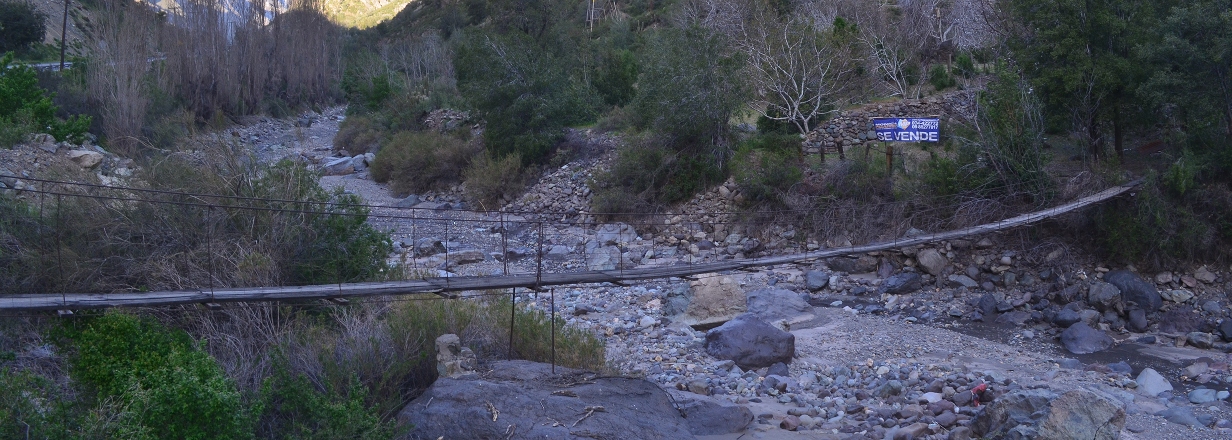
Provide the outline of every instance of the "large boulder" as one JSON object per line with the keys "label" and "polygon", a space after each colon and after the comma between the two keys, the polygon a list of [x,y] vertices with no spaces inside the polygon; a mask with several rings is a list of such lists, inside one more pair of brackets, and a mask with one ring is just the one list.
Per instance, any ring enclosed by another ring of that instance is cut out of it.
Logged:
{"label": "large boulder", "polygon": [[637,233],[630,225],[623,223],[614,223],[610,224],[604,224],[599,226],[596,232],[596,239],[600,245],[613,245],[634,242],[637,238]]}
{"label": "large boulder", "polygon": [[1120,270],[1107,273],[1104,277],[1105,281],[1117,287],[1121,292],[1123,301],[1136,303],[1140,307],[1149,312],[1157,311],[1162,305],[1162,298],[1154,285],[1145,281],[1131,271]]}
{"label": "large boulder", "polygon": [[586,255],[586,263],[589,270],[596,271],[613,270],[621,268],[633,268],[635,265],[630,259],[623,255],[618,247],[614,246],[605,246],[594,249]]}
{"label": "large boulder", "polygon": [[1145,368],[1138,376],[1135,380],[1137,384],[1137,391],[1147,396],[1154,397],[1166,391],[1171,391],[1174,389],[1170,382],[1155,370],[1151,368]]}
{"label": "large boulder", "polygon": [[915,256],[921,267],[934,276],[940,276],[949,263],[948,259],[935,249],[924,249]]}
{"label": "large boulder", "polygon": [[689,325],[716,325],[727,321],[747,311],[747,302],[745,294],[741,288],[737,277],[729,276],[705,276],[698,280],[690,283],[690,299],[682,315],[676,317],[674,321]]}
{"label": "large boulder", "polygon": [[492,372],[454,378],[442,377],[399,413],[398,421],[409,428],[407,439],[476,439],[535,438],[539,439],[594,438],[694,438],[687,421],[673,405],[671,397],[655,384],[641,379],[601,377],[595,374],[559,367],[553,375],[550,365],[525,361],[500,361],[492,364]]}
{"label": "large boulder", "polygon": [[811,291],[818,291],[824,288],[828,285],[830,275],[824,271],[814,270],[810,270],[804,274],[806,288]]}
{"label": "large boulder", "polygon": [[773,322],[782,320],[792,323],[810,320],[814,318],[813,309],[798,293],[789,290],[773,288],[767,288],[746,293],[746,307],[748,312],[767,322]]}
{"label": "large boulder", "polygon": [[1110,440],[1118,438],[1125,423],[1126,413],[1122,402],[1103,393],[1086,389],[1076,389],[1060,395],[1045,389],[1016,390],[997,398],[975,417],[970,426],[977,438],[1016,438],[1045,440],[1080,439]]}
{"label": "large boulder", "polygon": [[325,175],[346,175],[356,172],[351,157],[343,157],[330,160],[331,161],[325,163],[322,167]]}
{"label": "large boulder", "polygon": [[1087,297],[1088,303],[1101,312],[1111,310],[1119,314],[1123,312],[1124,306],[1120,289],[1109,283],[1097,281],[1093,281],[1090,285]]}
{"label": "large boulder", "polygon": [[1111,348],[1114,343],[1111,337],[1099,330],[1094,329],[1084,322],[1079,322],[1068,327],[1061,335],[1061,341],[1067,350],[1075,354],[1088,354],[1103,351]]}
{"label": "large boulder", "polygon": [[885,293],[895,295],[899,295],[912,293],[920,289],[922,280],[920,275],[914,272],[904,272],[887,278],[881,285],[881,290]]}
{"label": "large boulder", "polygon": [[681,414],[687,422],[691,433],[695,435],[718,435],[741,432],[752,422],[754,416],[751,410],[746,406],[735,404],[731,402],[693,393],[673,390],[668,390]]}
{"label": "large boulder", "polygon": [[754,314],[745,313],[707,332],[704,345],[708,354],[722,360],[731,360],[745,370],[770,366],[777,362],[790,363],[795,353],[795,336],[758,319]]}
{"label": "large boulder", "polygon": [[90,169],[95,167],[103,161],[104,157],[101,153],[95,151],[85,150],[72,150],[67,153],[67,157],[79,166],[86,169]]}

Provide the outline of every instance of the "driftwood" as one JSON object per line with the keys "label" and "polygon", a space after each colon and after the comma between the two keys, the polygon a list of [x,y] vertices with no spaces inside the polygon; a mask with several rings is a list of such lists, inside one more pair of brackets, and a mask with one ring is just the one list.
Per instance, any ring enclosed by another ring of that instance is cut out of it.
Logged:
{"label": "driftwood", "polygon": [[676,277],[681,278],[708,273],[796,263],[824,258],[906,247],[969,236],[989,233],[1026,225],[1074,211],[1125,193],[1141,182],[1139,180],[1120,186],[1114,187],[1063,205],[965,229],[923,235],[857,246],[826,249],[805,253],[771,257],[683,265],[617,270],[565,273],[519,274],[496,276],[466,276],[390,282],[337,284],[287,287],[235,288],[229,289],[96,294],[74,293],[0,295],[0,311],[21,311],[89,309],[114,307],[157,306],[198,303],[212,303],[323,299],[428,293],[451,297],[447,292],[521,288],[537,289],[546,286],[621,282]]}

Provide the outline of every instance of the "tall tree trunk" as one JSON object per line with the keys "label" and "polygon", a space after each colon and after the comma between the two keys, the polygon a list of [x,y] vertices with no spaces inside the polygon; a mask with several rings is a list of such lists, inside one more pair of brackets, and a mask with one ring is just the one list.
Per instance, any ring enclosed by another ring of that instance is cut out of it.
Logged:
{"label": "tall tree trunk", "polygon": [[1123,151],[1124,151],[1123,144],[1123,132],[1119,108],[1121,108],[1119,104],[1113,106],[1113,120],[1114,142],[1114,147],[1116,150],[1116,154],[1119,161],[1124,162]]}
{"label": "tall tree trunk", "polygon": [[1098,162],[1101,151],[1101,144],[1098,133],[1098,120],[1097,116],[1098,112],[1092,110],[1087,126],[1087,132],[1090,154],[1093,161]]}

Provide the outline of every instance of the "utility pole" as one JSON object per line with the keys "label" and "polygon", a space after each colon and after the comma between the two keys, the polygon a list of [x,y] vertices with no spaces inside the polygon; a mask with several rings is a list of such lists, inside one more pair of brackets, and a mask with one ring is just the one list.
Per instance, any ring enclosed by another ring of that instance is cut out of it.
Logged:
{"label": "utility pole", "polygon": [[67,20],[69,8],[69,0],[65,0],[64,10],[62,24],[61,46],[60,55],[60,62],[59,69],[62,73],[65,63],[66,41]]}

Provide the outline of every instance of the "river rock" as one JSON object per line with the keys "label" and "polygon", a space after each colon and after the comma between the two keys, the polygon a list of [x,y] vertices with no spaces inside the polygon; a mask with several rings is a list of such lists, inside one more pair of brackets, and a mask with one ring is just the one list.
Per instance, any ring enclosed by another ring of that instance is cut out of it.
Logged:
{"label": "river rock", "polygon": [[969,275],[960,274],[955,275],[950,275],[948,278],[952,287],[965,287],[969,289],[975,289],[980,285],[973,279]]}
{"label": "river rock", "polygon": [[1214,345],[1215,339],[1213,334],[1202,332],[1191,332],[1187,334],[1187,342],[1194,347],[1206,349],[1210,348]]}
{"label": "river rock", "polygon": [[1120,289],[1109,283],[1098,281],[1093,281],[1090,285],[1088,293],[1088,303],[1101,312],[1111,310],[1119,314],[1123,311],[1123,304]]}
{"label": "river rock", "polygon": [[1192,391],[1187,395],[1190,402],[1196,404],[1203,404],[1213,402],[1217,400],[1217,390],[1211,389],[1200,388]]}
{"label": "river rock", "polygon": [[900,295],[912,293],[920,289],[922,280],[920,274],[913,272],[904,272],[887,278],[882,284],[881,288],[884,293],[895,295]]}
{"label": "river rock", "polygon": [[322,168],[325,175],[345,175],[355,172],[351,157],[344,157],[340,158],[337,158],[325,163]]}
{"label": "river rock", "polygon": [[1136,390],[1140,393],[1150,397],[1154,397],[1163,392],[1168,391],[1172,391],[1173,387],[1168,380],[1153,369],[1149,368],[1145,368],[1138,376],[1135,380],[1138,386]]}
{"label": "river rock", "polygon": [[99,165],[102,161],[104,157],[101,153],[95,151],[85,150],[72,150],[67,153],[68,158],[79,166],[86,169],[91,169]]}
{"label": "river rock", "polygon": [[790,363],[795,353],[795,336],[779,329],[759,319],[751,313],[745,313],[707,332],[704,345],[707,353],[718,359],[734,361],[739,367],[746,370],[770,366],[777,362]]}
{"label": "river rock", "polygon": [[637,233],[630,225],[623,223],[601,224],[596,232],[596,240],[602,245],[611,245],[634,242],[637,238]]}
{"label": "river rock", "polygon": [[1232,318],[1224,319],[1219,326],[1218,329],[1224,341],[1232,342]]}
{"label": "river rock", "polygon": [[398,414],[398,422],[409,429],[408,438],[490,439],[507,438],[513,433],[518,438],[575,438],[581,436],[596,438],[694,438],[688,422],[674,406],[670,395],[653,383],[642,379],[609,377],[558,367],[554,376],[550,365],[526,361],[496,361],[490,373],[453,378],[442,377]]}
{"label": "river rock", "polygon": [[1111,348],[1114,342],[1111,337],[1101,331],[1092,328],[1084,322],[1080,322],[1072,325],[1061,333],[1061,341],[1068,351],[1075,354],[1088,354],[1103,351]]}
{"label": "river rock", "polygon": [[1121,291],[1123,302],[1133,302],[1149,312],[1158,311],[1162,304],[1162,298],[1154,285],[1143,280],[1136,274],[1123,270],[1108,272],[1104,277],[1105,281],[1115,286]]}
{"label": "river rock", "polygon": [[805,273],[805,285],[807,289],[814,292],[825,288],[828,284],[830,275],[823,271],[815,270],[811,270]]}
{"label": "river rock", "polygon": [[936,250],[931,248],[920,251],[916,256],[918,262],[928,273],[934,276],[940,276],[945,268],[949,263],[948,259]]}

